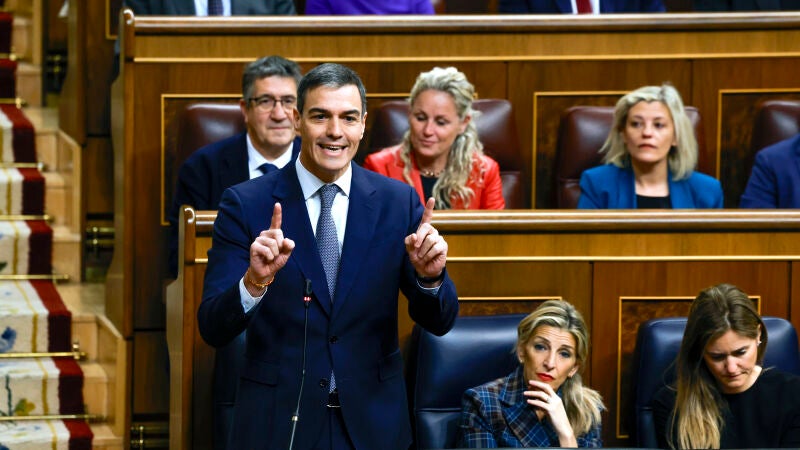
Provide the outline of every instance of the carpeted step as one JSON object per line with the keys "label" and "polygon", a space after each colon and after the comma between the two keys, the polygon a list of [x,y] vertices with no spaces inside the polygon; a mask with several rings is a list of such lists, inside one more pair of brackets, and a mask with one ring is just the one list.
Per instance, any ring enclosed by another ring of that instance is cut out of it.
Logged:
{"label": "carpeted step", "polygon": [[54,414],[81,414],[85,413],[83,397],[83,372],[75,359],[63,358],[32,358],[5,360],[0,364],[0,416],[36,416]]}
{"label": "carpeted step", "polygon": [[34,168],[6,168],[0,167],[0,215],[44,215],[45,193],[45,178],[39,170]]}
{"label": "carpeted step", "polygon": [[64,304],[52,281],[46,280],[5,281],[0,281],[0,353],[49,352],[71,351],[71,313]]}
{"label": "carpeted step", "polygon": [[53,230],[44,220],[19,221],[15,220],[0,220],[0,275],[17,275],[22,274],[31,275],[35,274],[48,275],[52,274],[52,266]]}
{"label": "carpeted step", "polygon": [[0,161],[8,163],[18,162],[19,163],[33,163],[37,161],[36,155],[35,136],[35,132],[32,124],[27,118],[21,110],[14,105],[8,104],[0,104],[0,145],[2,145],[2,153],[0,153]]}
{"label": "carpeted step", "polygon": [[0,422],[0,449],[26,450],[47,449],[91,450],[93,434],[90,427],[85,421],[79,420],[32,420],[34,421]]}
{"label": "carpeted step", "polygon": [[14,162],[23,163],[33,163],[37,161],[36,155],[35,136],[35,132],[32,124],[20,109],[16,105],[0,104],[0,145],[2,145],[2,152],[0,155],[0,161],[8,163]]}

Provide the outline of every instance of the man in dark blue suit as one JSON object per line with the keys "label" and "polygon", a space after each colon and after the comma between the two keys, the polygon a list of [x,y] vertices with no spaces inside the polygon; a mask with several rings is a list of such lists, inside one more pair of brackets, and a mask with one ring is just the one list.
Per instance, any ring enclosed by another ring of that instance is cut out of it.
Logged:
{"label": "man in dark blue suit", "polygon": [[247,65],[242,75],[242,98],[239,105],[248,131],[206,146],[193,153],[180,167],[176,188],[168,218],[170,225],[169,267],[173,278],[177,276],[178,220],[181,205],[191,205],[197,210],[216,210],[224,189],[284,166],[296,159],[300,149],[300,141],[295,132],[292,114],[296,101],[297,86],[301,77],[300,67],[294,62],[278,56],[270,56],[261,58]]}
{"label": "man in dark blue suit", "polygon": [[[292,433],[290,423],[299,398],[300,411],[294,443],[296,449],[407,449],[412,440],[398,339],[397,312],[399,290],[407,297],[409,316],[428,331],[440,336],[450,330],[459,311],[456,290],[445,269],[448,244],[430,223],[435,203],[431,197],[424,208],[414,190],[406,184],[363,169],[352,162],[366,125],[366,93],[358,74],[339,64],[323,64],[310,71],[299,83],[295,125],[303,140],[299,158],[283,170],[234,186],[224,193],[215,223],[198,323],[201,336],[212,346],[223,346],[245,329],[247,333],[245,360],[239,381],[229,448],[266,449],[287,448]],[[313,287],[308,303],[306,286]]]}
{"label": "man in dark blue suit", "polygon": [[764,148],[757,153],[752,171],[745,190],[740,199],[740,208],[800,208],[800,134]]}
{"label": "man in dark blue suit", "polygon": [[768,11],[795,10],[799,8],[797,0],[694,0],[694,11],[712,11],[716,12],[729,11]]}
{"label": "man in dark blue suit", "polygon": [[[566,14],[577,13],[576,0],[499,0],[498,5],[498,12],[503,13],[553,14],[563,13]],[[592,10],[601,13],[627,13],[650,12],[662,12],[667,11],[662,0],[592,0]]]}
{"label": "man in dark blue suit", "polygon": [[[225,0],[218,2],[222,10],[222,15],[294,15],[296,12],[293,0]],[[207,6],[202,10],[197,10],[198,2],[191,0],[125,0],[124,5],[129,7],[138,15],[171,15],[202,16],[210,15]],[[200,2],[207,4],[211,2]]]}

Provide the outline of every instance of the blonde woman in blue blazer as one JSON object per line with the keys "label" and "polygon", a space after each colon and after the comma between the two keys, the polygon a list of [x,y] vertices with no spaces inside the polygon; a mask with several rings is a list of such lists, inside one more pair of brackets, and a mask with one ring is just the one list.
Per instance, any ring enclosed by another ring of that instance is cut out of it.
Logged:
{"label": "blonde woman in blue blazer", "polygon": [[680,95],[674,87],[666,84],[661,86],[645,86],[625,95],[618,102],[615,109],[614,124],[604,145],[599,151],[604,154],[604,165],[584,171],[580,179],[581,194],[578,204],[578,209],[640,209],[723,208],[723,195],[721,185],[715,178],[694,171],[698,157],[698,147],[691,122],[686,113]]}

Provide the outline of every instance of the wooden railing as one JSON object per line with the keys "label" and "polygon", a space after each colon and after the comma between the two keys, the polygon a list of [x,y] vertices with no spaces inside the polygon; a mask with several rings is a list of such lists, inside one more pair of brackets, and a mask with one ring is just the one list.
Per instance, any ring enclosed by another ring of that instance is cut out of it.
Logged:
{"label": "wooden railing", "polygon": [[[448,270],[458,289],[462,315],[475,315],[530,312],[546,298],[561,298],[574,303],[587,319],[591,333],[590,363],[584,370],[585,382],[600,391],[609,410],[604,418],[604,442],[610,446],[629,446],[630,378],[629,359],[633,352],[638,324],[652,317],[686,315],[691,300],[705,287],[723,282],[733,283],[758,300],[761,314],[787,318],[800,330],[800,306],[800,276],[800,211],[638,211],[568,212],[547,210],[535,212],[435,212],[433,223],[449,243]],[[181,270],[175,288],[168,297],[167,331],[170,342],[172,375],[171,448],[202,448],[210,439],[213,350],[199,338],[196,321],[215,212],[185,209]],[[412,324],[400,302],[401,342],[408,337]]]}

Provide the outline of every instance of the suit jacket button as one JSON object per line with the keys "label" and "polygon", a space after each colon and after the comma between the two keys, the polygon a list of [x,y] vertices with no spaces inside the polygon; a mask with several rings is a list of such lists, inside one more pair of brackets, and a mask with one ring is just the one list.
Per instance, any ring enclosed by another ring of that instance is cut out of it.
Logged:
{"label": "suit jacket button", "polygon": [[319,386],[324,389],[328,387],[329,380],[327,379],[323,378],[319,380]]}
{"label": "suit jacket button", "polygon": [[329,342],[332,344],[334,344],[338,342],[338,336],[334,336],[336,335],[329,337]]}

